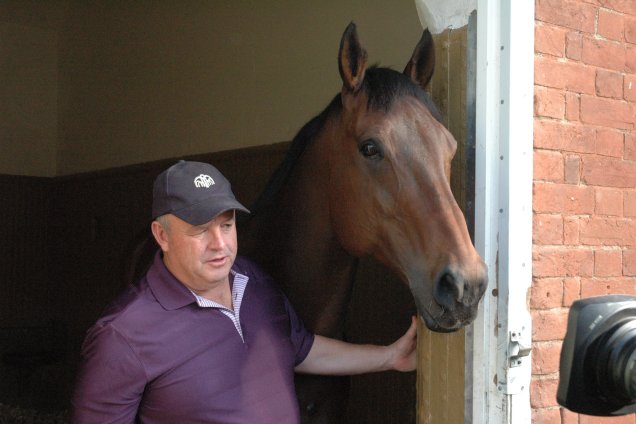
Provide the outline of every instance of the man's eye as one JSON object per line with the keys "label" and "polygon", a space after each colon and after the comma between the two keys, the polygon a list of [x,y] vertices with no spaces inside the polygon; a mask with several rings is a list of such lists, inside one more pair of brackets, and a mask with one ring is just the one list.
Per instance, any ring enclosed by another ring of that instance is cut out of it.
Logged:
{"label": "man's eye", "polygon": [[192,236],[198,236],[204,234],[207,232],[207,228],[203,227],[195,227],[188,233]]}

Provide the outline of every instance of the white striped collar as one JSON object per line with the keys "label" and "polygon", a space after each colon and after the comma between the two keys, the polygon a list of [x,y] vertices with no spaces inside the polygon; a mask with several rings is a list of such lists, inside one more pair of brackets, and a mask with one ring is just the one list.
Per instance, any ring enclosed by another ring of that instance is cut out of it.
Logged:
{"label": "white striped collar", "polygon": [[245,275],[239,273],[233,270],[229,271],[233,277],[232,288],[232,301],[233,311],[218,303],[200,296],[190,289],[190,291],[194,296],[200,308],[214,308],[218,309],[226,316],[231,319],[244,342],[240,321],[240,309],[243,297],[249,278]]}

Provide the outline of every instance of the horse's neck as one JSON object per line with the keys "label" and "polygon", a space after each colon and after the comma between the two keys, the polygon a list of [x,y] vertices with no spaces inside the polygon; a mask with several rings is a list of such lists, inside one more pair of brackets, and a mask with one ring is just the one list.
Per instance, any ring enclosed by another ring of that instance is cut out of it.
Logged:
{"label": "horse's neck", "polygon": [[347,309],[354,276],[356,260],[342,249],[336,238],[330,223],[328,195],[325,191],[328,179],[327,161],[318,157],[323,153],[314,149],[304,154],[282,192],[279,200],[261,220],[259,227],[266,226],[265,231],[260,230],[254,254],[283,287],[288,297],[307,326],[316,333],[336,337],[341,334],[343,321]]}

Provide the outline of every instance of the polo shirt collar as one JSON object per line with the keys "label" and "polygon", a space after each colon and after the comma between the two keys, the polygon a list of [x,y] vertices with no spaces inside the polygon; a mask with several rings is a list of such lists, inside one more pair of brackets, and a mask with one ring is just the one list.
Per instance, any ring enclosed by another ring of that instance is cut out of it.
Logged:
{"label": "polo shirt collar", "polygon": [[175,310],[195,302],[196,300],[186,286],[179,282],[166,267],[162,258],[161,249],[155,255],[153,263],[147,273],[146,277],[150,288],[154,296],[164,309],[169,310]]}

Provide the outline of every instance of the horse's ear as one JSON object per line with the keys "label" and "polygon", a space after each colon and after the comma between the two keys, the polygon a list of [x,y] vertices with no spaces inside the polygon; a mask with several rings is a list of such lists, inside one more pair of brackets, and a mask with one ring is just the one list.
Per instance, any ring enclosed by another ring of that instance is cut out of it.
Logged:
{"label": "horse's ear", "polygon": [[435,54],[432,36],[428,29],[425,29],[421,38],[415,48],[411,58],[404,69],[403,73],[408,76],[423,89],[428,85],[433,74],[435,65]]}
{"label": "horse's ear", "polygon": [[341,40],[339,52],[339,70],[345,88],[350,91],[355,92],[359,89],[364,78],[367,59],[367,51],[361,46],[357,32],[355,23],[351,22],[347,27],[344,32]]}

